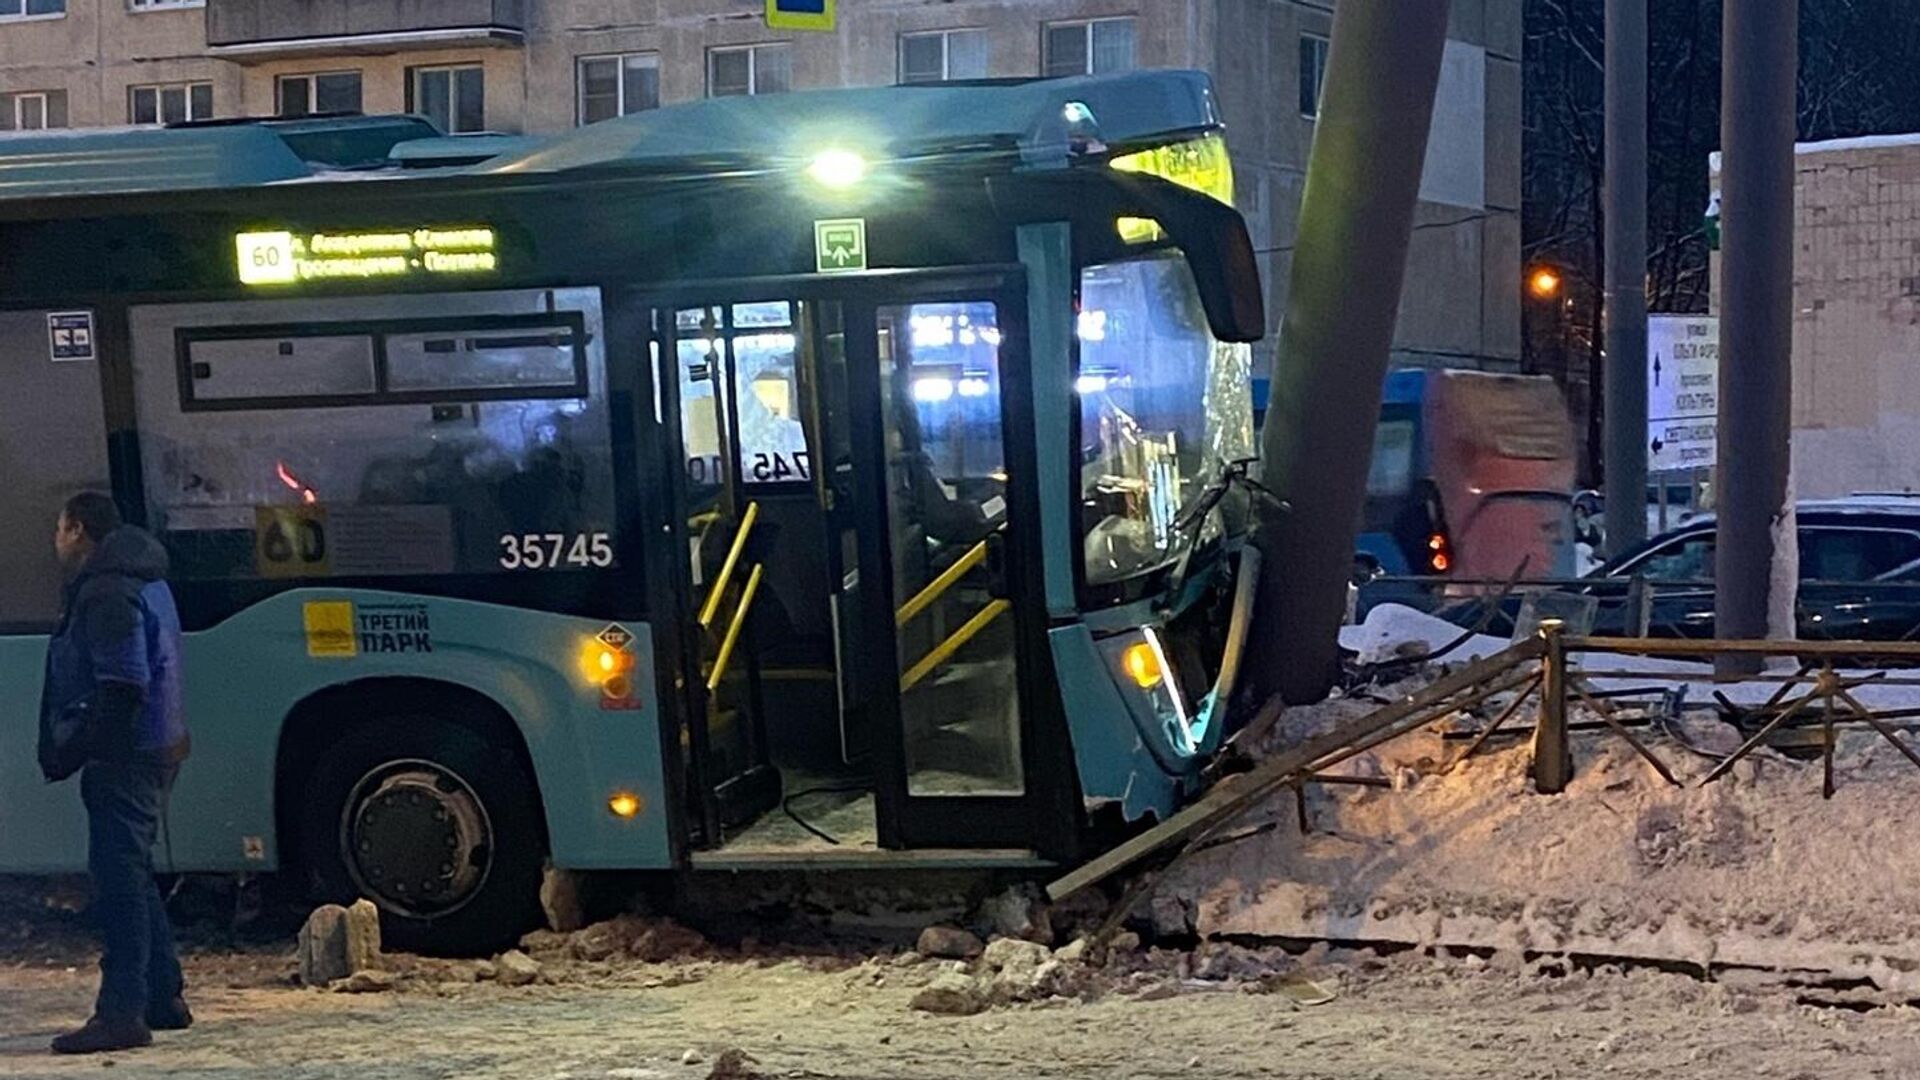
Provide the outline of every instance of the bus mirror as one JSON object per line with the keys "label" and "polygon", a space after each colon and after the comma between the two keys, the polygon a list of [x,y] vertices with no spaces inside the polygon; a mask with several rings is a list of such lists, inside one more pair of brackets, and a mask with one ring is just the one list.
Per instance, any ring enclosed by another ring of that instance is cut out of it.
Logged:
{"label": "bus mirror", "polygon": [[1121,173],[1115,179],[1149,211],[1143,215],[1157,222],[1177,247],[1186,253],[1214,337],[1226,342],[1255,342],[1265,335],[1264,295],[1252,241],[1239,211],[1211,197],[1153,176]]}
{"label": "bus mirror", "polygon": [[1122,218],[1150,218],[1188,258],[1212,333],[1225,342],[1253,342],[1266,335],[1264,293],[1251,239],[1239,211],[1210,197],[1155,176],[1105,169],[1077,168],[992,178],[988,181],[993,201],[1002,218],[1018,223],[1068,220],[1075,226],[1078,254],[1083,263],[1109,261],[1133,250],[1121,240],[1115,225]]}

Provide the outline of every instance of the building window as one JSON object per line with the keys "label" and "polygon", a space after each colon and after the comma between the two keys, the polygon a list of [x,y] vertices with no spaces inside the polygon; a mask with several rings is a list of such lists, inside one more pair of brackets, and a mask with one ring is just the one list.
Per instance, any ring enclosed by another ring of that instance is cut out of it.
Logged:
{"label": "building window", "polygon": [[1049,77],[1112,73],[1132,70],[1135,66],[1135,20],[1132,16],[1048,24],[1044,30],[1043,51],[1044,76]]}
{"label": "building window", "polygon": [[582,125],[659,107],[660,102],[658,53],[581,57],[577,65],[577,122]]}
{"label": "building window", "polygon": [[277,83],[278,115],[282,117],[300,117],[320,113],[359,113],[362,109],[362,75],[357,71],[280,76]]}
{"label": "building window", "polygon": [[67,127],[67,93],[63,90],[48,90],[0,94],[0,130],[24,131]]}
{"label": "building window", "polygon": [[35,18],[47,18],[64,16],[66,12],[66,0],[0,0],[0,21],[16,19]]}
{"label": "building window", "polygon": [[173,9],[200,8],[205,6],[205,0],[128,0],[128,9],[135,12]]}
{"label": "building window", "polygon": [[986,31],[977,29],[960,29],[901,35],[899,46],[899,80],[902,84],[925,83],[986,78],[988,71],[988,48]]}
{"label": "building window", "polygon": [[710,97],[764,94],[784,92],[791,88],[791,55],[789,46],[783,43],[739,47],[712,48],[708,54],[708,93]]}
{"label": "building window", "polygon": [[1329,38],[1304,33],[1299,39],[1299,109],[1302,116],[1309,119],[1317,119],[1330,49]]}
{"label": "building window", "polygon": [[409,84],[409,111],[425,116],[449,134],[478,132],[485,129],[484,79],[482,66],[471,66],[412,68]]}
{"label": "building window", "polygon": [[211,81],[197,83],[141,86],[129,87],[129,121],[134,124],[170,124],[210,119],[213,115],[213,87]]}

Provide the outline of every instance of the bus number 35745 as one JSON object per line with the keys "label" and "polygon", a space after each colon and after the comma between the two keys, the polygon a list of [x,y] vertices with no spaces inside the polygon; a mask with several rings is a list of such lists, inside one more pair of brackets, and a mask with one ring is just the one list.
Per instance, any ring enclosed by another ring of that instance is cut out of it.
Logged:
{"label": "bus number 35745", "polygon": [[614,555],[609,534],[604,532],[568,535],[559,533],[514,535],[501,535],[499,565],[508,570],[524,569],[531,570],[593,567],[604,568],[613,565]]}

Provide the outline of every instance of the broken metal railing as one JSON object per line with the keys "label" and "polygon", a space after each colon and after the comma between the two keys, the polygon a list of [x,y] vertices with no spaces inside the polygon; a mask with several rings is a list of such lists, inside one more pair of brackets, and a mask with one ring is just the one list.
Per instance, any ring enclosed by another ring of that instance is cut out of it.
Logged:
{"label": "broken metal railing", "polygon": [[[1886,721],[1911,709],[1874,710],[1854,692],[1867,685],[1920,686],[1920,677],[1862,668],[1862,660],[1899,661],[1904,669],[1920,663],[1920,642],[1679,640],[1594,637],[1564,639],[1562,648],[1587,654],[1631,655],[1700,660],[1733,655],[1792,660],[1797,666],[1793,673],[1767,672],[1726,680],[1704,672],[1634,672],[1586,670],[1585,678],[1658,678],[1670,681],[1713,682],[1778,682],[1775,692],[1752,714],[1761,726],[1702,779],[1702,785],[1719,780],[1741,760],[1768,744],[1769,738],[1818,706],[1824,797],[1831,798],[1835,791],[1834,761],[1839,724],[1863,722],[1920,769],[1920,754]],[[1589,705],[1606,718],[1612,705],[1589,699]],[[1722,706],[1733,705],[1723,695]]]}
{"label": "broken metal railing", "polygon": [[[1049,884],[1048,895],[1059,900],[1177,845],[1176,853],[1155,872],[1134,878],[1101,939],[1169,867],[1195,852],[1265,830],[1266,825],[1228,833],[1250,809],[1291,788],[1298,807],[1307,783],[1339,782],[1348,778],[1323,775],[1330,768],[1375,747],[1511,692],[1515,695],[1443,770],[1451,771],[1537,702],[1531,741],[1531,775],[1540,794],[1564,792],[1576,769],[1567,707],[1578,702],[1599,719],[1586,727],[1623,739],[1669,786],[1682,782],[1622,713],[1615,693],[1595,688],[1596,679],[1630,679],[1664,682],[1779,682],[1778,690],[1757,711],[1760,727],[1700,781],[1711,784],[1811,709],[1818,709],[1826,797],[1833,796],[1836,726],[1851,722],[1866,723],[1919,769],[1920,755],[1887,720],[1916,714],[1916,709],[1872,710],[1854,692],[1867,685],[1920,685],[1920,677],[1842,670],[1865,657],[1920,665],[1920,642],[1824,642],[1691,640],[1568,635],[1558,621],[1546,620],[1537,632],[1498,652],[1462,666],[1413,693],[1339,727],[1304,740],[1238,774],[1226,775],[1191,805]],[[1793,659],[1798,669],[1726,680],[1704,670],[1616,670],[1592,667],[1592,658],[1607,655],[1702,660],[1729,654]],[[1275,718],[1265,714],[1256,723],[1270,728]]]}

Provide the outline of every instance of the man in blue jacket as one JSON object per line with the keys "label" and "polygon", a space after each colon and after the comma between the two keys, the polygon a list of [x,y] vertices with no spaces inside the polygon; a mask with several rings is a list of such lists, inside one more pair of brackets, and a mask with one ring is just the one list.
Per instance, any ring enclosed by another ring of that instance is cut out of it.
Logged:
{"label": "man in blue jacket", "polygon": [[93,1053],[148,1045],[152,1029],[183,1029],[191,1023],[169,920],[153,874],[152,853],[170,788],[189,747],[181,690],[181,628],[167,576],[167,553],[150,534],[124,524],[108,495],[85,491],[68,500],[55,528],[55,545],[67,577],[62,617],[49,645],[41,713],[39,757],[48,782],[63,781],[78,770],[89,823],[88,860],[102,932],[101,985],[92,1018],[82,1027],[53,1041],[58,1053]]}

